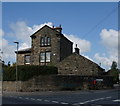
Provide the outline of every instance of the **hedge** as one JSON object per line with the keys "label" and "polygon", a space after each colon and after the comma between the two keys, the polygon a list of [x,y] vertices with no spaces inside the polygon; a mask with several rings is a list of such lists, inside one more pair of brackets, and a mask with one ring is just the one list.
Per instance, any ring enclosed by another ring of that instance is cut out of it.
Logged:
{"label": "hedge", "polygon": [[[30,65],[25,65],[23,66],[18,66],[18,80],[21,81],[25,81],[35,76],[44,75],[58,74],[58,70],[57,67],[49,66],[44,66]],[[16,79],[16,67],[14,66],[12,67],[6,67],[2,70],[4,70],[3,73],[3,80],[6,81],[15,81]]]}

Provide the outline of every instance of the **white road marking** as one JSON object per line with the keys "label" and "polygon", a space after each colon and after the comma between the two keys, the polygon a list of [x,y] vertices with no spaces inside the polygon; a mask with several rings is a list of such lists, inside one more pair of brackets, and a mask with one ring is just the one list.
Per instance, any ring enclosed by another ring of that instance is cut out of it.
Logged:
{"label": "white road marking", "polygon": [[36,100],[33,98],[31,98],[31,100]]}
{"label": "white road marking", "polygon": [[80,104],[85,104],[90,102],[97,101],[99,100],[112,98],[111,95],[110,97],[100,98],[87,101],[79,103]]}
{"label": "white road marking", "polygon": [[18,97],[21,99],[22,99],[22,97]]}
{"label": "white road marking", "polygon": [[78,103],[81,104],[85,104],[85,102],[80,102],[82,103]]}
{"label": "white road marking", "polygon": [[28,100],[30,98],[24,98]]}
{"label": "white road marking", "polygon": [[[100,98],[98,99],[90,100],[91,102],[101,100],[106,98]],[[88,100],[88,102],[89,102],[89,101]]]}
{"label": "white road marking", "polygon": [[60,103],[63,104],[67,104],[69,103],[63,102]]}
{"label": "white road marking", "polygon": [[115,102],[120,102],[120,99],[115,99],[117,100],[112,100]]}
{"label": "white road marking", "polygon": [[51,102],[48,100],[43,100],[46,102]]}
{"label": "white road marking", "polygon": [[42,101],[42,99],[37,99],[38,101]]}
{"label": "white road marking", "polygon": [[54,103],[60,103],[57,101],[51,101]]}

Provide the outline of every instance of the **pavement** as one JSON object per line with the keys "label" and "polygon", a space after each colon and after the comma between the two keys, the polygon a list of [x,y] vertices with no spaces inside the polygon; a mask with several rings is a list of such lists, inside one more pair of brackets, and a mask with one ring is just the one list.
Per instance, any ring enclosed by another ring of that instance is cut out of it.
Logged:
{"label": "pavement", "polygon": [[4,92],[3,93],[2,103],[5,104],[36,104],[50,104],[55,105],[59,104],[62,105],[66,105],[79,106],[84,104],[85,105],[99,106],[104,105],[114,105],[114,106],[119,104],[120,102],[120,97],[119,99],[120,93],[120,89],[118,88],[114,89],[106,90],[97,90],[81,91],[53,91],[35,92]]}

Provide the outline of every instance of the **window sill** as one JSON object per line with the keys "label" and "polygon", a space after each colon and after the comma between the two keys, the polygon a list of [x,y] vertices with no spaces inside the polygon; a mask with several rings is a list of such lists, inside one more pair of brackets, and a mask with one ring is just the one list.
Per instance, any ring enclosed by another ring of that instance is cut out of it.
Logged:
{"label": "window sill", "polygon": [[50,47],[52,45],[43,45],[45,46],[40,45],[40,47]]}
{"label": "window sill", "polygon": [[25,63],[27,65],[31,63]]}
{"label": "window sill", "polygon": [[46,62],[40,62],[40,65],[44,66],[42,65],[47,65],[51,63],[49,62],[44,63]]}

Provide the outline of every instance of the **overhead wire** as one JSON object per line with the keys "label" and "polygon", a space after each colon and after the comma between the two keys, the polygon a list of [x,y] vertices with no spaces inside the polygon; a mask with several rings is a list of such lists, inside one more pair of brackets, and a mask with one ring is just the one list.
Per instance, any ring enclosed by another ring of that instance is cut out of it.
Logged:
{"label": "overhead wire", "polygon": [[84,37],[90,33],[94,30],[102,23],[110,16],[117,10],[119,6],[115,8],[102,19],[94,26],[87,32],[83,35],[82,36]]}

